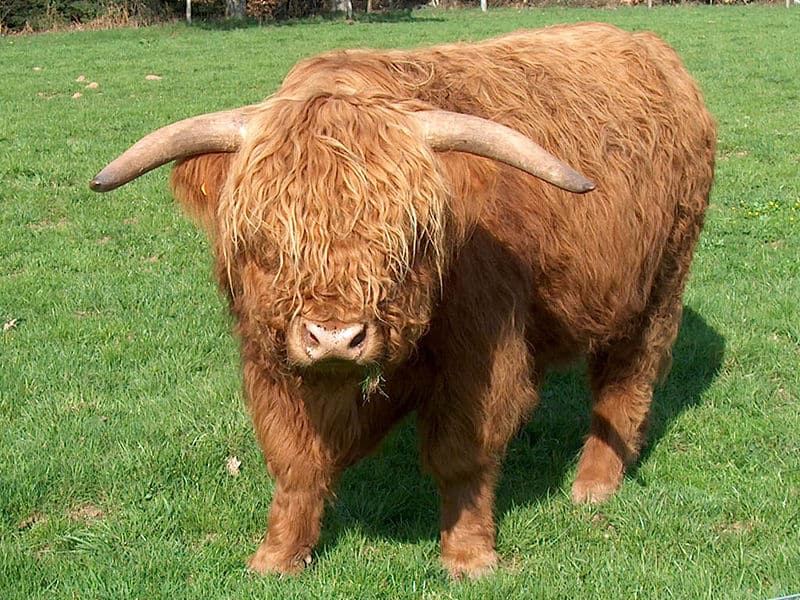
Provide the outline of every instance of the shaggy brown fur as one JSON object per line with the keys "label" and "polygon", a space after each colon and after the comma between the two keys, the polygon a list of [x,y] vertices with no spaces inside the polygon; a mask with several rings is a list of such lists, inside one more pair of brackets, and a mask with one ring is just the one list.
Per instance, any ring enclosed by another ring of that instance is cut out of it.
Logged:
{"label": "shaggy brown fur", "polygon": [[[234,155],[206,155],[183,161],[173,171],[172,184],[177,197],[211,232],[222,289],[229,295],[242,341],[245,392],[268,467],[277,482],[265,539],[249,563],[255,572],[301,570],[318,538],[323,506],[343,469],[369,452],[405,413],[417,411],[423,463],[436,480],[441,498],[441,544],[444,564],[454,576],[482,574],[495,566],[493,492],[505,446],[537,403],[537,388],[546,369],[586,355],[594,400],[591,430],[580,459],[573,495],[576,502],[600,502],[619,488],[626,463],[635,459],[642,443],[654,382],[665,372],[680,321],[681,296],[712,181],[716,128],[697,87],[672,50],[651,33],[629,34],[599,23],[515,33],[476,44],[455,44],[414,51],[350,51],[329,53],[297,64],[276,94],[262,104],[242,149]],[[482,158],[453,152],[436,154],[423,142],[412,112],[433,107],[489,118],[519,130],[596,182],[597,190],[584,197],[569,194],[513,168]],[[366,361],[343,367],[307,368],[293,360],[286,339],[297,317],[373,324],[377,332]],[[371,395],[361,387],[366,362],[381,367],[383,382]]]}

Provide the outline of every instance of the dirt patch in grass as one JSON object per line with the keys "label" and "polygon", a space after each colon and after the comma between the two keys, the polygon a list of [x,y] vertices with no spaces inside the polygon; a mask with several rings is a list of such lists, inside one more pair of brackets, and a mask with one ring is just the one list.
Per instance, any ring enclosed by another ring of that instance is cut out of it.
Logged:
{"label": "dirt patch in grass", "polygon": [[89,522],[103,519],[106,515],[102,509],[91,503],[82,503],[70,509],[67,514],[71,521]]}
{"label": "dirt patch in grass", "polygon": [[43,524],[47,522],[47,515],[37,512],[35,512],[18,524],[18,531],[22,531],[30,529],[37,525]]}

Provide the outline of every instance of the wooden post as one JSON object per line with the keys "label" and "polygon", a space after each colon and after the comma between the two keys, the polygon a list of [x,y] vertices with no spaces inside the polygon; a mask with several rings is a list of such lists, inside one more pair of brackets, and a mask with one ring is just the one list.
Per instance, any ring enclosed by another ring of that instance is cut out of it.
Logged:
{"label": "wooden post", "polygon": [[185,12],[186,20],[187,24],[191,24],[192,20],[191,11],[191,0],[186,0],[186,14]]}
{"label": "wooden post", "polygon": [[481,2],[480,3],[482,12],[487,12],[487,0],[481,0]]}

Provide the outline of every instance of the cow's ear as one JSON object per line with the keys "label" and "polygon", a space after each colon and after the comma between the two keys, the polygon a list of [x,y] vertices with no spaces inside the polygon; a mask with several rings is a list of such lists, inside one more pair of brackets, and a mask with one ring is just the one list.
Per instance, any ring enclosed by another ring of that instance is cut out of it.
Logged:
{"label": "cow's ear", "polygon": [[170,186],[175,197],[179,202],[186,213],[199,225],[206,229],[210,236],[214,236],[216,232],[216,215],[221,192],[227,178],[234,153],[212,153],[196,156],[176,162],[170,177]]}
{"label": "cow's ear", "polygon": [[496,161],[460,152],[438,152],[437,156],[440,172],[446,181],[450,191],[449,208],[455,226],[454,231],[459,232],[464,239],[479,221],[483,212],[487,210],[495,210],[495,197],[501,169]]}

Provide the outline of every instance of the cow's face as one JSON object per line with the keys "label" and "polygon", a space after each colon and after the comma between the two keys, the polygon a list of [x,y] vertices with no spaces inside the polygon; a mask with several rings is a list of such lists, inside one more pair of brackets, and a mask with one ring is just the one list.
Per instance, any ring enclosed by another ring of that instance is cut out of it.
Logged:
{"label": "cow's face", "polygon": [[140,140],[96,175],[90,186],[97,191],[109,191],[164,163],[181,158],[173,174],[173,188],[184,206],[208,228],[215,245],[220,280],[229,289],[248,349],[261,349],[270,362],[308,374],[347,373],[353,375],[400,363],[412,350],[429,323],[446,265],[480,209],[473,188],[489,190],[487,162],[451,157],[438,163],[433,151],[459,151],[502,162],[569,191],[586,192],[594,185],[521,133],[480,117],[440,110],[402,94],[388,92],[395,86],[390,72],[320,69],[318,74],[295,70],[277,95],[260,104],[195,117],[163,127]]}
{"label": "cow's face", "polygon": [[235,300],[251,334],[259,339],[263,348],[292,368],[311,373],[362,374],[378,365],[395,364],[406,358],[426,328],[439,288],[446,255],[448,231],[447,190],[431,150],[423,143],[411,120],[379,98],[362,97],[326,96],[303,101],[275,101],[250,127],[259,133],[244,146],[234,160],[226,192],[222,196],[218,213],[219,251],[241,298]]}

